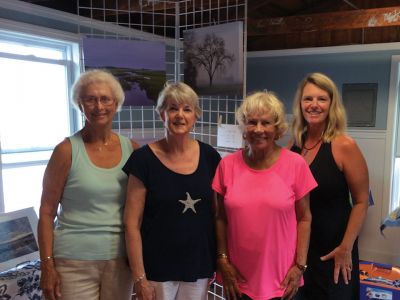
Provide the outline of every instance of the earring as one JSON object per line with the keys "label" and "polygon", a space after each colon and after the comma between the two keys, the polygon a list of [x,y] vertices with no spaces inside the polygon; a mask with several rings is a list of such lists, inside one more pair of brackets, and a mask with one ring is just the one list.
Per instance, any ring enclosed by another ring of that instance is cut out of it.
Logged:
{"label": "earring", "polygon": [[246,136],[247,138],[246,133],[242,133],[242,137],[245,141],[246,140]]}

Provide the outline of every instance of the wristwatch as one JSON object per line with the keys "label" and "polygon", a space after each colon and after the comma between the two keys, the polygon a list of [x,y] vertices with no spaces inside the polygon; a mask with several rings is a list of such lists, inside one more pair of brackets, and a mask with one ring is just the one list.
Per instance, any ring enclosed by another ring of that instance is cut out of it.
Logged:
{"label": "wristwatch", "polygon": [[305,272],[308,266],[306,265],[302,265],[296,262],[295,264],[298,269],[303,273]]}

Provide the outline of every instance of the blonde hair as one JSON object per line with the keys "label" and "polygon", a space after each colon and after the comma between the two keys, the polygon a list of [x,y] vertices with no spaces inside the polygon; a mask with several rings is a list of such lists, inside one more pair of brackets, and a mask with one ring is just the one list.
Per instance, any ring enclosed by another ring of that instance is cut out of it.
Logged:
{"label": "blonde hair", "polygon": [[327,76],[321,73],[310,73],[300,83],[297,89],[293,104],[293,114],[292,131],[295,144],[300,147],[303,145],[306,131],[307,131],[307,123],[302,113],[301,107],[301,103],[303,91],[306,84],[310,83],[315,85],[328,93],[331,101],[326,126],[321,138],[323,142],[331,142],[333,138],[344,133],[345,134],[347,121],[345,109],[338,91],[336,84]]}
{"label": "blonde hair", "polygon": [[288,127],[285,117],[285,111],[283,103],[281,102],[273,92],[256,92],[247,96],[237,110],[236,114],[236,118],[243,133],[244,128],[247,118],[251,115],[258,115],[266,113],[271,114],[275,121],[274,125],[277,130],[277,138],[279,138],[287,131]]}
{"label": "blonde hair", "polygon": [[172,83],[167,82],[162,90],[158,96],[157,105],[155,109],[160,116],[163,113],[167,107],[166,100],[171,98],[179,104],[186,103],[191,105],[194,107],[195,111],[196,118],[199,119],[202,112],[199,103],[198,95],[194,91],[190,86],[182,82],[178,82]]}
{"label": "blonde hair", "polygon": [[117,110],[119,111],[125,99],[125,95],[120,83],[116,77],[106,70],[98,69],[92,69],[81,74],[80,76],[74,84],[72,90],[72,101],[75,107],[79,108],[79,99],[82,97],[85,90],[90,84],[103,83],[109,86],[115,100],[117,104]]}

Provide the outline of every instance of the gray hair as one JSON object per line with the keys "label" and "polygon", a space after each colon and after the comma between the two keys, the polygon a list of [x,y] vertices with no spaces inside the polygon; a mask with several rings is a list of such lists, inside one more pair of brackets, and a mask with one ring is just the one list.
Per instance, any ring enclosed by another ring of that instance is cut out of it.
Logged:
{"label": "gray hair", "polygon": [[119,111],[125,99],[125,95],[120,83],[116,77],[106,70],[96,69],[92,69],[81,74],[80,76],[74,84],[72,90],[72,101],[75,107],[79,108],[79,101],[86,89],[90,84],[99,83],[103,83],[109,86],[112,92],[114,98],[117,104],[117,110]]}
{"label": "gray hair", "polygon": [[155,109],[160,116],[165,110],[167,105],[166,102],[167,99],[172,99],[179,104],[185,103],[189,104],[193,106],[195,110],[195,114],[197,119],[201,117],[202,112],[199,103],[198,95],[194,91],[190,86],[182,82],[169,83],[167,82],[162,90],[158,96],[157,105]]}

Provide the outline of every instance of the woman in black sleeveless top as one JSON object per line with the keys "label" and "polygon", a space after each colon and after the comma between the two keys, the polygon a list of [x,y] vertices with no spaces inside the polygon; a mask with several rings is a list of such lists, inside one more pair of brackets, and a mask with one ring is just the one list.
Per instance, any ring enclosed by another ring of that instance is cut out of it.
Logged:
{"label": "woman in black sleeveless top", "polygon": [[301,154],[309,164],[314,177],[318,183],[318,187],[310,193],[310,206],[312,214],[311,236],[308,257],[308,268],[304,275],[304,286],[300,289],[296,299],[329,300],[354,300],[359,299],[359,272],[357,238],[365,218],[368,206],[369,184],[367,165],[362,154],[355,141],[345,133],[346,129],[346,118],[345,111],[336,86],[332,80],[323,74],[319,73],[311,73],[299,85],[293,107],[293,141],[291,146],[292,150]]}

